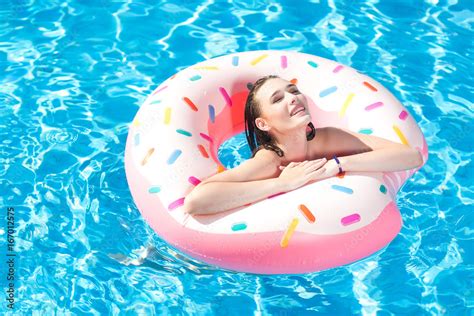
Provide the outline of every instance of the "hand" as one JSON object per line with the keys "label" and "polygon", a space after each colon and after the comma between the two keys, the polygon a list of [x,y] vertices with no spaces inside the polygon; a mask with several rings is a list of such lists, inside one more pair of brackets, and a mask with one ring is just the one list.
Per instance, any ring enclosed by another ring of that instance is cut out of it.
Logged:
{"label": "hand", "polygon": [[330,159],[323,166],[325,170],[324,171],[320,176],[320,179],[324,179],[339,175],[339,167],[335,159]]}
{"label": "hand", "polygon": [[326,158],[314,160],[299,162],[292,162],[286,166],[279,166],[280,170],[283,170],[278,179],[281,181],[284,190],[289,191],[293,190],[300,187],[313,180],[318,180],[325,171],[325,169],[323,166],[326,162]]}

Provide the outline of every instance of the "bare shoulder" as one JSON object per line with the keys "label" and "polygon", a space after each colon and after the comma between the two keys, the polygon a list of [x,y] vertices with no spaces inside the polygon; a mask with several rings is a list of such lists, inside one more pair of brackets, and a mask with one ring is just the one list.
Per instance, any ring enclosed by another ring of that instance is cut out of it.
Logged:
{"label": "bare shoulder", "polygon": [[214,175],[200,183],[217,182],[241,182],[261,180],[276,177],[279,175],[280,171],[278,167],[280,164],[281,159],[274,151],[262,148],[255,155],[255,156],[243,162],[238,166],[234,168],[226,170],[220,173]]}

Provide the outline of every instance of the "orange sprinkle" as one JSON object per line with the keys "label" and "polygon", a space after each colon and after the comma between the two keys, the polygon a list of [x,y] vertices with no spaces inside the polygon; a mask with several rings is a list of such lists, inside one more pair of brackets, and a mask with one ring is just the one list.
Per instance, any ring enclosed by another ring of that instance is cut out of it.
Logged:
{"label": "orange sprinkle", "polygon": [[226,168],[221,165],[218,165],[218,173],[220,173],[226,170]]}
{"label": "orange sprinkle", "polygon": [[341,172],[337,174],[337,176],[338,178],[343,179],[345,175],[345,171],[344,170],[341,174]]}
{"label": "orange sprinkle", "polygon": [[150,148],[142,161],[142,166],[143,166],[147,163],[149,158],[150,158],[154,151],[154,148]]}
{"label": "orange sprinkle", "polygon": [[183,97],[183,99],[190,107],[193,111],[198,111],[198,109],[194,103],[188,98],[187,97]]}
{"label": "orange sprinkle", "polygon": [[176,75],[175,73],[174,75],[170,77],[170,80],[174,78]]}
{"label": "orange sprinkle", "polygon": [[301,204],[298,207],[299,209],[303,214],[308,221],[308,222],[313,223],[315,222],[315,216],[313,214],[305,205]]}
{"label": "orange sprinkle", "polygon": [[200,151],[203,157],[208,158],[209,158],[209,156],[204,147],[204,145],[203,147],[200,143],[198,146],[198,148]]}
{"label": "orange sprinkle", "polygon": [[290,80],[291,83],[297,85],[298,80],[295,78],[294,78]]}
{"label": "orange sprinkle", "polygon": [[362,83],[367,87],[373,91],[377,91],[377,89],[369,83],[365,81]]}

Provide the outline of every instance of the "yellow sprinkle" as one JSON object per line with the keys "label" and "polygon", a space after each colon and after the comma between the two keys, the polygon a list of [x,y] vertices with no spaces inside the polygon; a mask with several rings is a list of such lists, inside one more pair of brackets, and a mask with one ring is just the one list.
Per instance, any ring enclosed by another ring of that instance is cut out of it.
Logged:
{"label": "yellow sprinkle", "polygon": [[393,127],[394,130],[402,142],[403,144],[408,145],[409,145],[409,144],[405,136],[398,127],[398,126],[394,124]]}
{"label": "yellow sprinkle", "polygon": [[219,68],[215,66],[201,66],[197,67],[194,67],[194,69],[198,69],[211,70],[218,70]]}
{"label": "yellow sprinkle", "polygon": [[165,109],[165,113],[164,124],[167,125],[170,123],[171,115],[171,109],[172,108],[168,107]]}
{"label": "yellow sprinkle", "polygon": [[286,230],[280,243],[280,245],[282,248],[286,248],[288,246],[289,240],[291,237],[295,229],[298,224],[299,220],[297,218],[293,218],[287,230]]}
{"label": "yellow sprinkle", "polygon": [[352,100],[353,96],[354,98],[354,93],[350,93],[347,97],[339,113],[340,118],[341,117],[344,116],[347,108]]}
{"label": "yellow sprinkle", "polygon": [[252,61],[251,64],[253,66],[255,65],[268,56],[268,54],[263,54]]}
{"label": "yellow sprinkle", "polygon": [[137,127],[141,125],[141,123],[137,120],[139,119],[135,119],[132,123],[133,128],[134,127]]}

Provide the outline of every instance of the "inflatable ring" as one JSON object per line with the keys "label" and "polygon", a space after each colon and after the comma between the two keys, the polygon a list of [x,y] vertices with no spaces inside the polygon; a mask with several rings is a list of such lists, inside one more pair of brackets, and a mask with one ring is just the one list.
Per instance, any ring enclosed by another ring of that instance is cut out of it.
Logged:
{"label": "inflatable ring", "polygon": [[201,181],[225,169],[217,157],[217,149],[225,140],[244,131],[244,104],[251,85],[259,78],[269,74],[275,74],[296,84],[307,97],[309,109],[315,127],[334,126],[360,133],[370,134],[408,145],[422,153],[424,165],[428,156],[428,149],[424,136],[413,118],[398,100],[378,82],[352,68],[330,60],[309,54],[288,51],[262,50],[225,55],[198,63],[177,73],[159,85],[142,105],[131,124],[126,144],[125,159],[126,176],[134,201],[145,219],[159,236],[173,246],[196,259],[228,270],[264,274],[297,274],[319,271],[351,263],[366,257],[384,248],[396,237],[402,226],[402,218],[395,202],[396,194],[407,179],[419,169],[391,172],[352,172],[309,184],[298,189],[217,214],[191,217],[184,223],[186,216],[182,206],[186,195]]}

